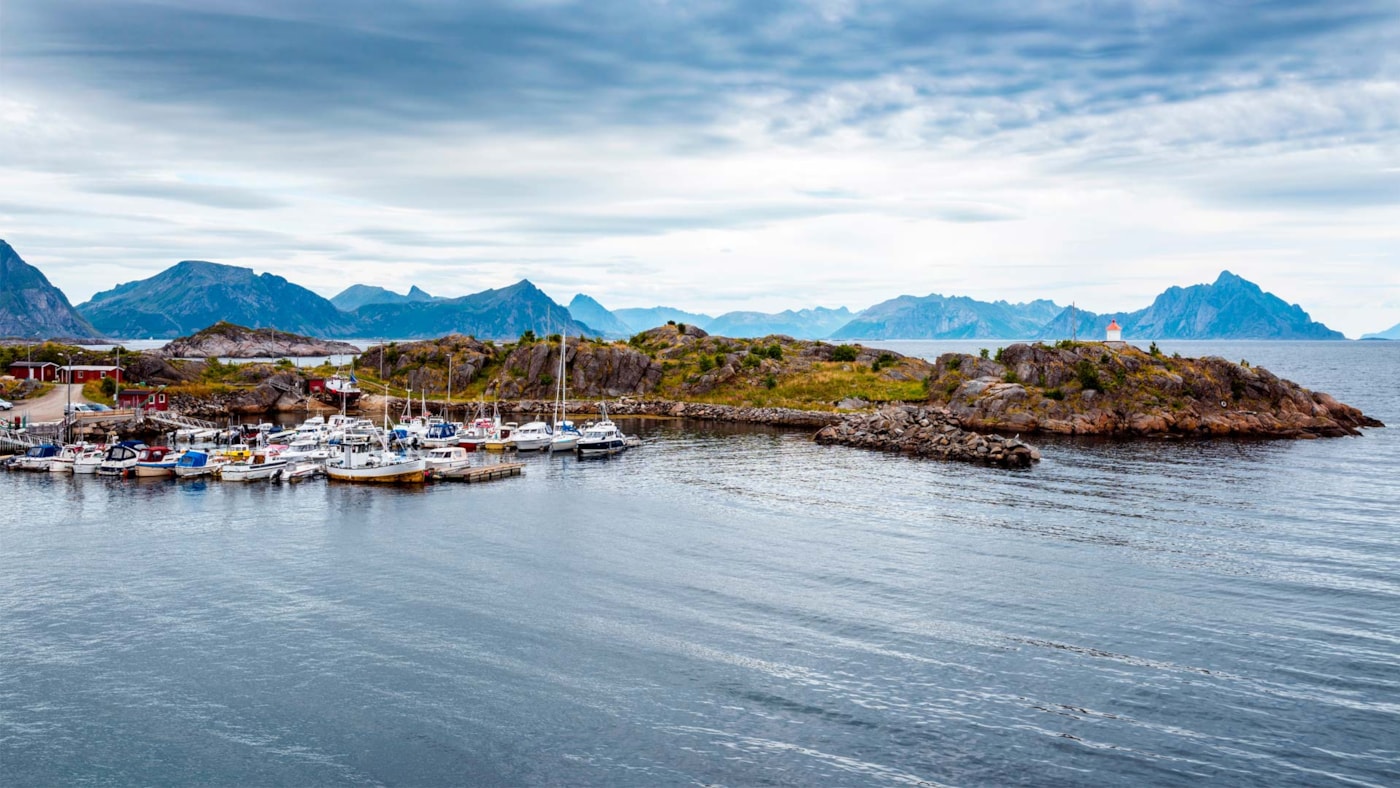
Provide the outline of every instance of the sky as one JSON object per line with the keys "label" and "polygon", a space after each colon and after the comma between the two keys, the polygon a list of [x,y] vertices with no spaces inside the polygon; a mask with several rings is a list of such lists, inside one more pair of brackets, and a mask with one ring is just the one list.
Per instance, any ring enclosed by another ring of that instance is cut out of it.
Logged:
{"label": "sky", "polygon": [[77,303],[118,283],[148,277],[183,259],[205,259],[275,273],[329,297],[354,282],[456,296],[528,278],[562,303],[583,291],[610,308],[668,305],[705,312],[870,305],[899,295],[936,293],[1018,301],[1045,298],[1099,312],[1141,308],[1166,287],[1212,281],[1227,268],[1353,337],[1400,323],[1400,5],[1394,1],[1090,0],[873,1],[476,0],[0,0],[0,234]]}

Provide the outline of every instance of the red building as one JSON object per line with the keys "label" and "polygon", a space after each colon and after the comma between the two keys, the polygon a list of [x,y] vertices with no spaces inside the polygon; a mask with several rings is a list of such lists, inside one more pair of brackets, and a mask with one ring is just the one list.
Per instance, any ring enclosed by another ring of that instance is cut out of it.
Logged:
{"label": "red building", "polygon": [[[111,377],[119,383],[122,381],[122,368],[112,365],[74,365],[70,366],[62,366],[57,369],[57,381],[62,382],[68,382],[80,384]],[[68,379],[71,371],[71,380]]]}
{"label": "red building", "polygon": [[130,409],[140,408],[151,410],[164,411],[168,409],[167,395],[160,389],[131,388],[120,390],[117,397],[117,408]]}
{"label": "red building", "polygon": [[56,381],[59,365],[52,362],[17,361],[10,364],[6,373],[18,379],[34,379],[46,382]]}

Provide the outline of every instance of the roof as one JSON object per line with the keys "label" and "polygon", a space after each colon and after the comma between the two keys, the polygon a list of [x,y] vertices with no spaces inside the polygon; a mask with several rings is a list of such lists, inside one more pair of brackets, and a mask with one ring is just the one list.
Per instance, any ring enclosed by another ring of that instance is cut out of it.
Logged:
{"label": "roof", "polygon": [[126,396],[147,395],[156,393],[157,389],[141,388],[123,388],[119,393],[120,396]]}
{"label": "roof", "polygon": [[123,368],[115,365],[72,365],[63,367],[65,369],[69,369],[79,371],[88,371],[119,370]]}
{"label": "roof", "polygon": [[1121,328],[1114,318],[1107,327],[1107,330],[1121,330]]}
{"label": "roof", "polygon": [[47,362],[41,361],[37,362],[29,361],[16,361],[9,364],[10,367],[31,367],[60,366],[53,362]]}

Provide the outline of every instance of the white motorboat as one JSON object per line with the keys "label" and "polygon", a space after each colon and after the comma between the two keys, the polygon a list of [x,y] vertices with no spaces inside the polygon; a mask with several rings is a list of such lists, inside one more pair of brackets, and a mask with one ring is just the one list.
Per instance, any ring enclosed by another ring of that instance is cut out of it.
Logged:
{"label": "white motorboat", "polygon": [[54,444],[42,444],[28,449],[17,461],[15,465],[18,469],[38,472],[48,472],[53,461],[63,452],[62,447]]}
{"label": "white motorboat", "polygon": [[324,461],[315,460],[290,461],[282,470],[274,474],[274,480],[288,482],[297,482],[323,475],[325,471]]}
{"label": "white motorboat", "polygon": [[628,446],[626,437],[614,423],[605,418],[586,427],[577,441],[577,452],[581,455],[610,455],[625,451]]}
{"label": "white motorboat", "polygon": [[76,475],[92,475],[97,473],[98,468],[104,459],[106,452],[105,446],[97,446],[87,445],[80,448],[75,457],[71,469],[72,473]]}
{"label": "white motorboat", "polygon": [[517,451],[538,451],[549,447],[553,437],[552,429],[545,422],[528,422],[512,432],[509,441]]}
{"label": "white motorboat", "polygon": [[59,453],[51,459],[47,469],[50,473],[64,474],[73,472],[73,466],[77,457],[84,447],[81,443],[63,447]]}
{"label": "white motorboat", "polygon": [[304,435],[297,438],[278,455],[292,463],[307,461],[323,462],[331,457],[331,451],[322,445],[317,438]]}
{"label": "white motorboat", "polygon": [[124,441],[108,448],[96,471],[98,475],[107,476],[125,476],[135,467],[141,450],[145,445],[136,441]]}
{"label": "white motorboat", "polygon": [[459,468],[463,468],[469,466],[471,462],[470,458],[471,454],[466,450],[458,446],[433,448],[423,455],[427,465],[427,469],[433,476]]}
{"label": "white motorboat", "polygon": [[139,453],[138,458],[132,473],[135,477],[152,478],[169,478],[174,476],[180,454],[163,445],[143,448]]}
{"label": "white motorboat", "polygon": [[174,471],[177,479],[207,477],[213,475],[219,465],[207,452],[198,450],[188,450],[183,453],[176,462],[176,466]]}
{"label": "white motorboat", "polygon": [[267,480],[287,466],[287,461],[265,450],[257,450],[247,459],[223,464],[219,469],[219,478],[225,481],[239,482]]}
{"label": "white motorboat", "polygon": [[326,463],[326,475],[333,480],[364,483],[409,484],[420,484],[426,481],[427,461],[421,457],[389,450],[385,437],[365,434],[348,434],[341,443],[341,454]]}

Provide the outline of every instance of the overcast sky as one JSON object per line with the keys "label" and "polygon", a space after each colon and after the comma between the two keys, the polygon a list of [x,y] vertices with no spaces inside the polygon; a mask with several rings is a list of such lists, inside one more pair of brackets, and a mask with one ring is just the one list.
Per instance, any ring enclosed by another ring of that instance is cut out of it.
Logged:
{"label": "overcast sky", "polygon": [[858,309],[900,294],[938,293],[1017,301],[1043,297],[1097,311],[1140,308],[1165,287],[1212,281],[1223,268],[1245,276],[1352,337],[1400,323],[1400,2],[979,0],[975,2],[539,0],[456,2],[448,0],[0,0],[0,234],[74,300],[193,258],[269,270],[328,296],[355,282],[454,296],[529,278],[562,303],[582,290],[612,308],[664,304],[711,312],[843,305]]}

